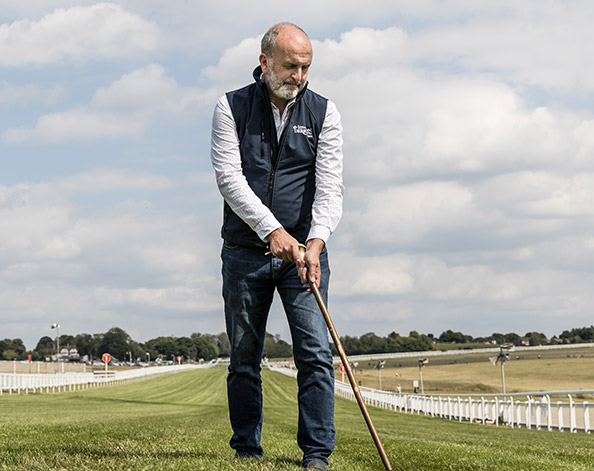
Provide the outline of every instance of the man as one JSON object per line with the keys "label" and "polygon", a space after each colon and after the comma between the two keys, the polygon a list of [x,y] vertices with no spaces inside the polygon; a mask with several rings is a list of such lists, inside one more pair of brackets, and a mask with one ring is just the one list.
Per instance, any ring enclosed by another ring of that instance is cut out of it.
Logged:
{"label": "man", "polygon": [[[311,44],[305,32],[293,24],[282,23],[272,27],[263,37],[259,65],[254,72],[254,83],[226,94],[217,103],[213,118],[211,157],[219,189],[224,199],[223,248],[221,252],[226,325],[231,347],[231,356],[227,382],[230,420],[234,432],[230,444],[238,457],[262,457],[263,451],[260,442],[263,416],[260,368],[267,319],[275,288],[281,298],[291,331],[294,361],[298,369],[299,404],[298,443],[303,452],[303,466],[307,469],[326,469],[334,446],[334,375],[326,325],[314,297],[303,283],[314,282],[326,300],[330,271],[325,243],[337,225],[342,213],[342,132],[339,115],[334,104],[307,88],[307,77],[313,54]],[[301,258],[299,244],[306,245],[305,256]]]}

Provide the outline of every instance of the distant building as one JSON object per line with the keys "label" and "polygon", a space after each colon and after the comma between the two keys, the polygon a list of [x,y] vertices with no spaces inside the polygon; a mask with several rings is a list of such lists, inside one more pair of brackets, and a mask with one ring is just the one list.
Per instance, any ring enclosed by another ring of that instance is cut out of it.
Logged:
{"label": "distant building", "polygon": [[56,361],[69,362],[76,362],[80,361],[80,356],[77,349],[75,345],[67,345],[65,346],[61,346],[60,351],[58,354],[53,355],[53,359]]}

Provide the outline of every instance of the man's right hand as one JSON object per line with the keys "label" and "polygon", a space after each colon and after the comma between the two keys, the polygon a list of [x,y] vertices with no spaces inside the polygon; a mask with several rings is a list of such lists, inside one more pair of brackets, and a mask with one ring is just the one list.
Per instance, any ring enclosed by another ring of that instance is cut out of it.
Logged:
{"label": "man's right hand", "polygon": [[285,229],[281,227],[275,230],[268,236],[270,251],[274,257],[287,261],[296,263],[300,269],[304,263],[301,259],[298,241],[288,233]]}

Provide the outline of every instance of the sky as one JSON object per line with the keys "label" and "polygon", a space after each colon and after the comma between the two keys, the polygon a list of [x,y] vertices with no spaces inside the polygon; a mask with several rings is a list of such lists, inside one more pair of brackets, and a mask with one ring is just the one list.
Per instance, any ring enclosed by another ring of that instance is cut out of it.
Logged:
{"label": "sky", "polygon": [[[310,88],[336,102],[344,127],[344,215],[328,244],[332,274],[328,306],[339,335],[432,333],[437,336],[447,328],[477,337],[497,332],[560,334],[563,330],[591,325],[594,303],[594,66],[594,3],[588,0],[559,1],[393,0],[302,2],[285,6],[268,1],[128,0],[116,2],[33,0],[3,0],[0,6],[0,338],[21,338],[31,350],[42,336],[55,336],[49,325],[60,323],[60,334],[102,333],[117,325],[139,343],[160,336],[188,336],[194,332],[216,334],[224,330],[220,269],[222,205],[210,162],[210,124],[215,102],[225,92],[251,83],[262,34],[274,23],[286,20],[300,25],[311,37],[315,55],[309,75]],[[286,321],[277,299],[270,314],[268,331],[290,340]]]}

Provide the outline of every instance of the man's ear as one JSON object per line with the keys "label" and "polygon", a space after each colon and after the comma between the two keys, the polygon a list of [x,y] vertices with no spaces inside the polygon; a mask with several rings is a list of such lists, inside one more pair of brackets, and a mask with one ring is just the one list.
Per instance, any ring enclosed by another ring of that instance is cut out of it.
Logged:
{"label": "man's ear", "polygon": [[266,54],[262,53],[259,57],[259,60],[262,71],[264,74],[268,73],[269,67],[270,67],[269,60]]}

